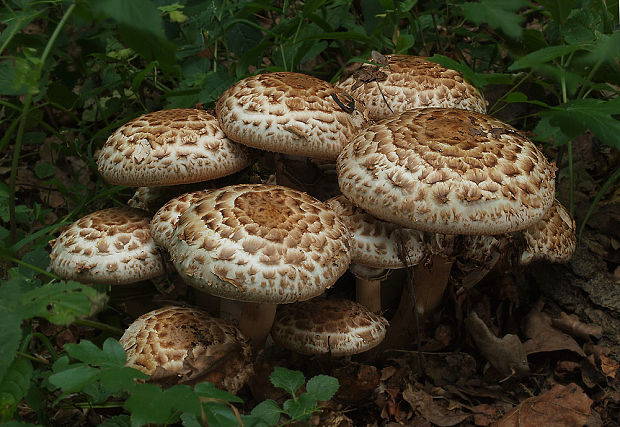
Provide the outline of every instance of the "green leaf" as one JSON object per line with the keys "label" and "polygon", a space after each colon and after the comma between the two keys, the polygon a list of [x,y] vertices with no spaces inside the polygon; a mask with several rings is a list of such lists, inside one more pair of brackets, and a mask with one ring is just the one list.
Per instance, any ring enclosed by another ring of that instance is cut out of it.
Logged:
{"label": "green leaf", "polygon": [[269,425],[277,425],[279,419],[281,415],[282,411],[278,405],[274,400],[269,399],[260,403],[253,408],[251,412],[251,415],[258,417],[262,420]]}
{"label": "green leaf", "polygon": [[560,23],[563,23],[569,15],[571,11],[574,7],[576,3],[576,0],[538,0],[538,2],[546,8],[550,13],[554,20]]}
{"label": "green leaf", "polygon": [[520,24],[524,17],[515,12],[529,5],[529,0],[479,0],[481,1],[464,3],[460,5],[466,18],[478,25],[483,23],[488,24],[491,28],[500,29],[509,37],[515,39],[521,37],[522,31],[522,27]]}
{"label": "green leaf", "polygon": [[175,421],[171,419],[172,411],[168,401],[164,397],[164,393],[160,387],[152,384],[137,384],[132,391],[131,395],[125,402],[124,407],[131,412],[131,426],[135,427],[150,423],[163,424]]}
{"label": "green leaf", "polygon": [[202,405],[208,422],[208,427],[224,427],[239,426],[239,420],[234,412],[228,405],[213,402],[209,402]]}
{"label": "green leaf", "polygon": [[284,411],[291,419],[296,420],[300,420],[307,419],[316,409],[317,401],[314,397],[307,393],[303,393],[296,399],[290,399],[284,402],[283,407]]}
{"label": "green leaf", "polygon": [[275,366],[270,378],[271,383],[276,387],[284,389],[293,396],[295,396],[297,391],[305,382],[305,377],[301,371],[294,370],[290,370],[286,368]]}
{"label": "green leaf", "polygon": [[19,77],[20,70],[24,67],[20,67],[20,63],[26,62],[20,59],[15,59],[14,61],[6,60],[0,62],[0,95],[13,96],[17,96],[27,94],[29,91],[29,87],[28,82]]}
{"label": "green leaf", "polygon": [[54,374],[49,377],[49,382],[59,388],[65,393],[70,393],[82,390],[87,385],[95,381],[98,374],[98,370],[83,364],[79,364]]}
{"label": "green leaf", "polygon": [[98,427],[130,427],[131,423],[130,422],[130,417],[127,415],[117,415],[103,421]]}
{"label": "green leaf", "polygon": [[25,280],[21,278],[15,278],[1,283],[0,290],[0,326],[0,341],[3,345],[0,345],[0,381],[3,379],[9,367],[12,363],[22,337],[21,324],[24,318],[20,308],[21,297],[26,284]]}
{"label": "green leaf", "polygon": [[325,375],[318,375],[308,380],[306,387],[307,393],[311,394],[315,399],[321,401],[325,401],[331,399],[337,391],[339,387],[339,383],[337,379],[333,377]]}
{"label": "green leaf", "polygon": [[56,173],[56,169],[54,165],[44,162],[39,162],[35,165],[34,169],[35,175],[40,179],[44,179],[49,178],[55,174]]}
{"label": "green leaf", "polygon": [[0,383],[0,421],[7,421],[11,419],[19,403],[26,395],[30,387],[30,381],[32,376],[33,368],[31,362],[24,358],[16,358],[13,362],[6,374]]}
{"label": "green leaf", "polygon": [[72,281],[67,282],[49,283],[25,293],[22,297],[22,302],[23,312],[25,317],[33,317],[38,316],[43,317],[55,324],[68,324],[78,317],[90,315],[91,305],[91,300],[97,299],[98,293],[93,289],[80,283]]}
{"label": "green leaf", "polygon": [[549,46],[538,50],[524,56],[515,61],[512,65],[508,67],[509,72],[527,68],[532,68],[550,61],[561,56],[570,54],[572,52],[585,49],[585,46],[581,45],[558,45],[554,46]]}
{"label": "green leaf", "polygon": [[216,388],[213,383],[207,382],[203,382],[198,384],[194,387],[194,391],[200,396],[208,398],[213,398],[229,402],[242,403],[243,401],[242,399],[226,391],[221,390]]}

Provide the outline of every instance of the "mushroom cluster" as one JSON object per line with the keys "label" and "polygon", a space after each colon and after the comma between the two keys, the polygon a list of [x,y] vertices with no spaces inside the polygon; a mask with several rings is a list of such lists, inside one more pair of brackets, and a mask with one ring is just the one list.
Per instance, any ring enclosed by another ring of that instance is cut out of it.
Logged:
{"label": "mushroom cluster", "polygon": [[[211,185],[170,198],[152,217],[138,209],[112,208],[83,217],[52,242],[52,268],[58,275],[86,282],[127,283],[151,278],[164,272],[161,253],[169,255],[178,275],[198,291],[243,304],[237,327],[189,307],[166,307],[140,316],[121,339],[132,364],[157,379],[191,382],[211,377],[233,393],[243,385],[246,370],[237,359],[224,378],[215,378],[210,363],[225,349],[245,358],[250,350],[245,341],[260,349],[269,333],[282,346],[304,354],[348,355],[374,347],[386,336],[387,322],[381,315],[380,282],[388,270],[413,266],[418,313],[425,314],[438,308],[453,265],[459,265],[471,284],[480,277],[476,269],[488,271],[506,245],[519,244],[518,257],[522,264],[538,259],[565,261],[575,248],[574,222],[554,198],[554,168],[532,142],[512,127],[484,114],[487,105],[480,93],[457,72],[417,57],[387,54],[360,65],[335,85],[304,74],[288,72],[265,73],[243,79],[220,94],[214,115],[195,109],[164,110],[142,115],[117,129],[104,145],[97,161],[100,173],[109,183],[145,189],[203,182],[236,173],[252,163],[252,148],[327,162],[341,192],[323,202],[298,189],[264,183],[226,185],[219,188]],[[322,297],[349,267],[357,278],[357,302]],[[391,323],[410,324],[414,314],[409,287],[404,285],[402,301]]]}

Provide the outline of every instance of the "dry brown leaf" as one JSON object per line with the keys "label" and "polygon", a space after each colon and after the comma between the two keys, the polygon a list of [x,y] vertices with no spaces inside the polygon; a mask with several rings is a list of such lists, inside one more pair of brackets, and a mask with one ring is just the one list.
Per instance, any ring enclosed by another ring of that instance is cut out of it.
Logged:
{"label": "dry brown leaf", "polygon": [[577,316],[573,314],[569,315],[563,312],[562,312],[559,318],[552,319],[552,326],[561,330],[573,336],[589,340],[590,336],[600,339],[602,336],[603,331],[601,326],[588,324],[581,322]]}
{"label": "dry brown leaf", "polygon": [[523,326],[523,333],[530,339],[522,345],[527,355],[535,353],[567,350],[572,351],[583,357],[586,355],[581,348],[571,336],[556,329],[551,326],[551,318],[546,314],[541,311],[544,305],[543,301],[538,301],[525,318]]}
{"label": "dry brown leaf", "polygon": [[612,378],[616,378],[616,375],[619,368],[619,363],[604,354],[600,356],[601,365],[601,369],[604,374],[608,377]]}
{"label": "dry brown leaf", "polygon": [[506,377],[516,374],[523,375],[529,372],[529,367],[527,361],[526,355],[521,342],[516,335],[508,334],[500,339],[493,334],[475,312],[471,312],[465,322],[467,328],[481,353],[498,372]]}
{"label": "dry brown leaf", "polygon": [[462,422],[467,418],[471,416],[471,414],[456,413],[445,408],[434,401],[431,395],[422,390],[414,390],[410,384],[403,393],[403,397],[411,406],[415,412],[433,424],[444,427],[445,426],[453,426]]}
{"label": "dry brown leaf", "polygon": [[527,399],[499,420],[496,426],[501,427],[541,426],[550,427],[580,427],[585,424],[591,412],[590,407],[592,401],[583,391],[580,387],[572,383],[567,386],[557,385],[550,390],[538,396]]}
{"label": "dry brown leaf", "polygon": [[495,422],[505,413],[504,409],[500,407],[487,404],[481,404],[470,408],[474,414],[474,424],[478,426],[488,426]]}

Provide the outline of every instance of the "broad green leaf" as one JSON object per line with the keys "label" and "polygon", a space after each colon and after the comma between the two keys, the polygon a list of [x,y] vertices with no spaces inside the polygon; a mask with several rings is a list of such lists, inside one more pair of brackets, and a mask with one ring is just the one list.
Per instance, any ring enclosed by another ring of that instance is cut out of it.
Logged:
{"label": "broad green leaf", "polygon": [[14,279],[7,281],[3,281],[0,287],[0,326],[0,341],[3,345],[0,345],[0,381],[3,379],[9,367],[12,363],[22,337],[21,324],[24,318],[21,312],[20,307],[21,299],[24,287],[26,281],[22,279]]}
{"label": "broad green leaf", "polygon": [[194,387],[194,390],[199,396],[209,398],[213,398],[230,402],[238,403],[242,403],[244,401],[242,399],[226,391],[218,389],[212,383],[208,382],[201,382]]}
{"label": "broad green leaf", "polygon": [[54,374],[49,377],[49,382],[59,388],[65,393],[70,393],[82,390],[87,385],[96,380],[98,374],[98,370],[84,364],[79,364]]}
{"label": "broad green leaf", "polygon": [[49,178],[55,174],[56,170],[55,166],[51,164],[44,162],[39,162],[34,166],[34,171],[36,176],[41,179],[45,179]]}
{"label": "broad green leaf", "polygon": [[284,402],[283,407],[285,413],[292,419],[296,420],[300,420],[307,419],[316,409],[317,401],[314,397],[307,393],[303,393],[296,399],[290,399]]}
{"label": "broad green leaf", "polygon": [[70,324],[75,318],[89,315],[91,310],[91,300],[95,300],[99,294],[93,289],[78,282],[70,281],[57,283],[49,283],[25,293],[22,297],[22,302],[23,312],[25,317],[33,317],[38,316],[43,317],[55,324]]}
{"label": "broad green leaf", "polygon": [[102,386],[112,394],[115,394],[122,391],[129,391],[135,384],[135,380],[138,379],[144,380],[149,378],[149,376],[136,369],[128,367],[117,367],[115,368],[101,368],[99,375],[99,379]]}
{"label": "broad green leaf", "polygon": [[544,6],[550,13],[554,20],[558,21],[560,23],[564,22],[569,15],[576,3],[576,0],[538,0],[538,2]]}
{"label": "broad green leaf", "polygon": [[326,375],[317,375],[309,380],[306,385],[306,389],[309,394],[317,400],[322,401],[330,400],[337,391],[339,387],[339,383],[337,379],[333,377]]}
{"label": "broad green leaf", "polygon": [[508,67],[509,72],[527,68],[532,68],[550,61],[561,56],[570,54],[572,52],[585,49],[585,46],[581,45],[558,45],[554,46],[549,46],[538,50],[524,56],[515,61],[512,65]]}
{"label": "broad green leaf", "polygon": [[202,405],[208,422],[208,427],[225,427],[238,426],[240,425],[239,420],[236,415],[230,407],[224,404],[210,402]]}
{"label": "broad green leaf", "polygon": [[277,425],[279,419],[281,415],[282,411],[278,405],[274,400],[269,399],[260,403],[253,408],[251,412],[251,415],[258,417],[263,420],[269,425]]}
{"label": "broad green leaf", "polygon": [[528,0],[479,0],[481,1],[464,3],[460,5],[463,11],[463,15],[468,19],[476,24],[488,24],[491,28],[500,29],[509,37],[515,39],[520,37],[522,32],[522,27],[520,24],[524,18],[516,12],[530,4]]}
{"label": "broad green leaf", "polygon": [[549,104],[536,100],[530,100],[524,92],[515,91],[508,94],[504,100],[504,102],[509,103],[528,103],[538,105],[545,108],[550,108]]}
{"label": "broad green leaf", "polygon": [[131,412],[131,427],[138,427],[149,423],[162,424],[168,423],[176,421],[172,418],[173,410],[164,396],[164,393],[160,387],[152,384],[137,384],[132,391],[131,395],[125,402],[124,407]]}
{"label": "broad green leaf", "polygon": [[301,371],[294,370],[290,370],[286,368],[275,366],[270,378],[271,383],[276,387],[284,389],[293,396],[295,396],[297,391],[305,382],[305,377]]}
{"label": "broad green leaf", "polygon": [[33,370],[32,364],[29,360],[20,357],[14,360],[0,384],[0,421],[7,421],[11,419],[16,409],[18,404],[26,395],[30,387],[30,382]]}
{"label": "broad green leaf", "polygon": [[20,59],[15,59],[15,61],[9,60],[4,60],[0,62],[0,95],[13,96],[17,96],[27,94],[29,91],[29,86],[27,81],[19,77],[21,71],[20,64],[16,63],[22,60]]}
{"label": "broad green leaf", "polygon": [[608,62],[615,65],[620,57],[620,31],[615,31],[612,35],[600,34],[597,36],[599,37],[595,44],[589,49],[590,53],[586,55],[585,60],[589,62],[593,66],[604,62]]}

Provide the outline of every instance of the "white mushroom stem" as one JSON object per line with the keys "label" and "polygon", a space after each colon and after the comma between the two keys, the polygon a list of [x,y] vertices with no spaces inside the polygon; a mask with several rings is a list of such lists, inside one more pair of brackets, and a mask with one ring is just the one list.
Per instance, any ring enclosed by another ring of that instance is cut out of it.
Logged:
{"label": "white mushroom stem", "polygon": [[380,268],[369,267],[361,264],[352,263],[348,269],[356,276],[356,301],[369,309],[372,313],[379,313],[381,310],[381,282],[386,278],[388,270]]}
{"label": "white mushroom stem", "polygon": [[[414,269],[414,288],[416,303],[419,319],[422,320],[427,317],[438,308],[442,300],[443,294],[447,286],[451,268],[453,261],[438,255],[433,255],[427,265],[418,264]],[[416,322],[410,283],[404,283],[400,303],[396,313],[390,321],[390,325],[386,339],[382,344],[383,348],[399,347],[411,343],[416,333]]]}
{"label": "white mushroom stem", "polygon": [[277,304],[263,303],[259,303],[245,302],[239,325],[243,335],[250,339],[251,344],[256,348],[262,348],[273,324],[276,312]]}

